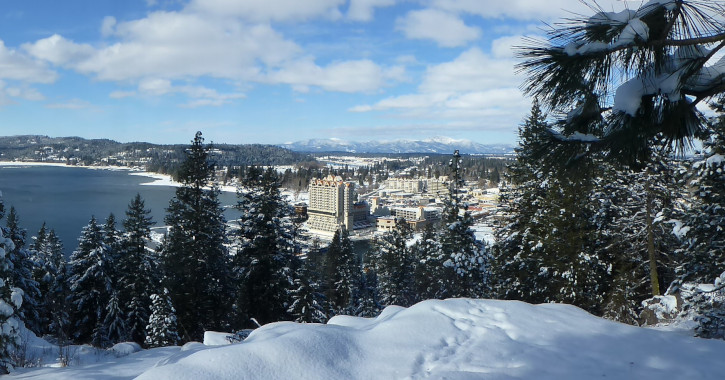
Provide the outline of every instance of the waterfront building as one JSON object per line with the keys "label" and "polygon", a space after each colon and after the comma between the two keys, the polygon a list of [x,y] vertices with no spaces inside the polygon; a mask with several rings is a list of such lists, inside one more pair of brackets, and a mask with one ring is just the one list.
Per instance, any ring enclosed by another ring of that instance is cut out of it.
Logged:
{"label": "waterfront building", "polygon": [[355,182],[344,182],[341,177],[335,177],[329,176],[324,179],[315,179],[310,182],[309,189],[309,204],[307,210],[308,219],[307,224],[308,229],[313,233],[332,234],[339,229],[351,231],[353,229],[355,209],[354,207],[355,193]]}

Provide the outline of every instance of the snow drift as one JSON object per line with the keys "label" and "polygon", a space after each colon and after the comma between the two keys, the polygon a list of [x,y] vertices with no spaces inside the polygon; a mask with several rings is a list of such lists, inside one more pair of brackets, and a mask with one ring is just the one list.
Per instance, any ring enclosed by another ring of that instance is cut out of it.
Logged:
{"label": "snow drift", "polygon": [[139,376],[142,380],[255,379],[417,379],[421,378],[472,379],[579,379],[602,378],[625,379],[721,379],[725,371],[725,342],[692,338],[677,332],[652,330],[625,325],[595,317],[573,306],[554,304],[533,305],[512,301],[453,299],[424,301],[409,308],[389,307],[377,318],[372,319],[338,316],[325,325],[284,322],[269,324],[253,332],[245,342],[233,345],[177,352]]}

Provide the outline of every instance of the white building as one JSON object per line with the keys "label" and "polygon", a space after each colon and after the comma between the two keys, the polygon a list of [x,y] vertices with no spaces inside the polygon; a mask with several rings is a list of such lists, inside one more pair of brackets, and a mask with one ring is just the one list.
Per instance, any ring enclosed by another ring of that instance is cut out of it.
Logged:
{"label": "white building", "polygon": [[339,177],[328,176],[327,178],[320,180],[311,180],[309,187],[309,204],[307,212],[308,216],[307,227],[312,232],[327,234],[333,233],[337,230],[342,228],[349,231],[353,229],[353,208],[355,196],[355,184],[352,182],[345,182]]}
{"label": "white building", "polygon": [[389,190],[401,190],[408,193],[420,193],[424,191],[425,187],[425,182],[421,180],[417,179],[395,178],[390,178],[385,181],[385,188]]}

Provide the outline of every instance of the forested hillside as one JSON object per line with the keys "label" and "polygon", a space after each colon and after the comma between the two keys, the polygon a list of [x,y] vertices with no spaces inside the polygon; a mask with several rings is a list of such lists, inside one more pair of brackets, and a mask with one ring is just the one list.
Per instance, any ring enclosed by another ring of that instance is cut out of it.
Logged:
{"label": "forested hillside", "polygon": [[[31,135],[0,137],[0,160],[8,161],[15,160],[57,162],[70,164],[93,165],[142,166],[149,171],[172,174],[177,171],[188,145],[160,145],[142,142],[121,143],[106,139],[86,139],[78,137],[54,137]],[[286,165],[306,161],[315,161],[311,156],[271,145],[251,144],[238,145],[226,144],[214,145],[214,155],[218,166],[265,165]]]}

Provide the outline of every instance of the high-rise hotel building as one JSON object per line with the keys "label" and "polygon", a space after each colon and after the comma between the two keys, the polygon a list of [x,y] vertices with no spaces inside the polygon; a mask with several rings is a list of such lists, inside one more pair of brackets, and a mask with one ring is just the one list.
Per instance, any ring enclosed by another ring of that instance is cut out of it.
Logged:
{"label": "high-rise hotel building", "polygon": [[344,182],[341,177],[335,177],[329,176],[324,179],[315,179],[310,182],[309,189],[309,199],[307,228],[312,232],[332,233],[341,228],[349,231],[353,229],[353,207],[355,196],[355,186],[354,182]]}

